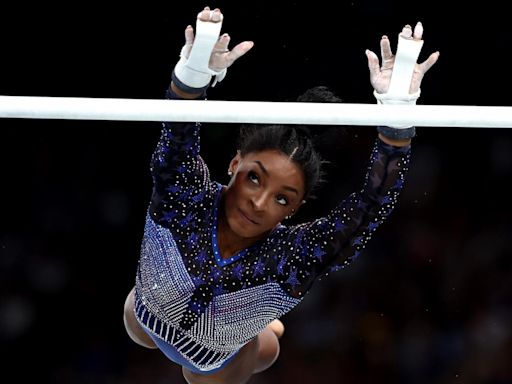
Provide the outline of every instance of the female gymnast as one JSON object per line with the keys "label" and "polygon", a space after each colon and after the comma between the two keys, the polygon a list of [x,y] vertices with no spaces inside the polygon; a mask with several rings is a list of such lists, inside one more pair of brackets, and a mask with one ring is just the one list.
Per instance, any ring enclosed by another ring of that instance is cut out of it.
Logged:
{"label": "female gymnast", "polygon": [[[285,329],[278,319],[300,303],[317,278],[331,271],[345,267],[361,252],[375,231],[391,213],[403,187],[409,160],[411,138],[415,135],[414,127],[379,127],[366,178],[361,189],[339,203],[327,216],[300,225],[288,225],[281,223],[297,212],[308,199],[321,176],[321,157],[315,150],[308,132],[296,126],[263,126],[242,131],[238,150],[228,166],[229,184],[223,185],[210,179],[209,172],[199,153],[200,124],[166,122],[163,126],[160,140],[152,157],[151,168],[154,186],[146,220],[135,284],[125,301],[124,320],[128,334],[137,343],[148,348],[158,348],[172,361],[182,366],[184,378],[189,383],[245,383],[254,374],[269,368],[279,356],[279,340]],[[207,87],[223,79],[229,66],[254,46],[247,40],[228,50],[230,36],[220,33],[223,16],[220,10],[206,7],[197,17],[195,32],[191,25],[185,29],[185,43],[166,96],[171,99],[205,99]],[[405,92],[391,91],[392,76],[399,62],[391,50],[389,40],[384,36],[381,41],[382,68],[376,54],[366,50],[371,83],[379,103],[416,103],[423,75],[438,60],[438,51],[420,64],[413,61]],[[405,43],[422,41],[422,27],[419,22],[415,27],[405,26],[401,33]]]}

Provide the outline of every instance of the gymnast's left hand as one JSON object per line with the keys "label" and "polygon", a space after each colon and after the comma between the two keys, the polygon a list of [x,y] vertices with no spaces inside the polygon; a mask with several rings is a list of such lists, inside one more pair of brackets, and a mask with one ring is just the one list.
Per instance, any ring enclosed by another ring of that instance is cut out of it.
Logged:
{"label": "gymnast's left hand", "polygon": [[[380,45],[382,60],[382,67],[379,63],[379,59],[375,53],[370,50],[366,50],[366,54],[368,61],[368,66],[370,74],[370,82],[376,92],[382,94],[387,93],[390,84],[395,58],[392,52],[389,39],[385,35],[381,37]],[[416,63],[410,85],[409,93],[414,94],[419,90],[424,75],[437,61],[439,57],[439,52],[433,52],[426,60],[420,64]],[[411,25],[406,25],[402,30],[401,35],[406,38],[421,40],[423,35],[423,27],[421,22],[417,22],[413,32]]]}

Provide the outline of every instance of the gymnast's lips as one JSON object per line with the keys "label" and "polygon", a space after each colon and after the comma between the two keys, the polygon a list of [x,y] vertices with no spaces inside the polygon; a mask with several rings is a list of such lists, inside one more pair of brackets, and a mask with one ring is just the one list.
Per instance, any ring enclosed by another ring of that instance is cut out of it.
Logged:
{"label": "gymnast's lips", "polygon": [[240,209],[238,210],[243,219],[248,222],[254,225],[259,225],[259,223],[254,220],[243,211]]}

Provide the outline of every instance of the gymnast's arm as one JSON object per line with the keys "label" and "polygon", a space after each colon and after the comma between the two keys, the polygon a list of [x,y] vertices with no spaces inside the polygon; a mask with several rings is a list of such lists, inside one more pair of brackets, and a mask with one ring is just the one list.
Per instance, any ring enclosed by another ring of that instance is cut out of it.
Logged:
{"label": "gymnast's arm", "polygon": [[[160,138],[151,158],[150,168],[153,181],[153,190],[149,210],[153,220],[163,226],[168,227],[170,222],[178,216],[177,212],[184,206],[191,208],[194,200],[200,200],[197,195],[212,192],[214,188],[211,182],[208,169],[200,155],[200,124],[189,122],[163,122]],[[171,83],[166,95],[167,99],[180,99],[187,96]],[[205,93],[193,96],[197,98]]]}
{"label": "gymnast's arm", "polygon": [[296,261],[289,269],[295,269],[297,277],[302,278],[300,290],[302,294],[309,290],[315,279],[333,270],[337,270],[348,266],[363,250],[377,229],[391,214],[397,202],[398,197],[403,188],[407,172],[410,153],[410,146],[392,146],[376,138],[362,189],[342,201],[327,215],[314,221],[298,225],[290,229],[290,241],[295,243],[296,257],[291,259]]}
{"label": "gymnast's arm", "polygon": [[[415,135],[415,128],[407,126],[378,127],[378,137],[375,142],[363,187],[359,192],[354,193],[344,200],[326,216],[310,223],[299,225],[290,230],[290,241],[296,245],[295,250],[298,254],[295,260],[302,260],[297,265],[290,267],[301,280],[301,292],[307,291],[315,279],[325,273],[345,267],[360,254],[377,229],[393,211],[404,185],[409,163],[411,138]],[[378,58],[372,51],[366,50],[371,83],[374,89],[374,94],[380,104],[415,104],[420,92],[420,85],[425,72],[434,65],[439,56],[439,52],[432,53],[422,64],[416,63],[417,56],[408,62],[410,71],[406,82],[399,78],[404,71],[397,70],[394,87],[390,93],[390,87],[396,58],[391,51],[389,40],[384,35],[380,42],[382,58],[382,68]],[[419,22],[413,30],[406,24],[398,38],[407,40],[401,47],[414,47],[418,56],[420,47],[414,45],[422,42],[423,27]],[[406,88],[404,93],[397,92],[397,81],[402,84]]]}
{"label": "gymnast's arm", "polygon": [[[214,195],[215,185],[210,179],[209,170],[200,155],[200,123],[164,122],[162,128],[161,137],[151,159],[151,169],[154,185],[150,208],[151,218],[165,227],[169,222],[177,217],[177,212],[186,207],[193,209],[194,205],[200,206],[205,195]],[[219,36],[223,16],[219,9],[210,10],[208,6],[196,16],[196,35],[191,25],[185,28],[185,44],[181,51],[180,58],[173,71],[171,84],[166,93],[167,99],[205,99],[207,90],[214,75],[215,83],[224,79],[227,69],[233,62],[252,48],[253,42],[243,42],[234,47],[231,51],[227,48],[231,38],[226,34]]]}

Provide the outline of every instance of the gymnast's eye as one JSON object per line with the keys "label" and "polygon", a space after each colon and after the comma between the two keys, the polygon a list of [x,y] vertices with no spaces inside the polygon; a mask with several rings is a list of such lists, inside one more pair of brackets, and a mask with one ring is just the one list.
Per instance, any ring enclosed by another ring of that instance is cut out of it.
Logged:
{"label": "gymnast's eye", "polygon": [[259,185],[259,177],[256,172],[252,171],[249,171],[248,174],[248,179],[253,183],[257,185]]}
{"label": "gymnast's eye", "polygon": [[280,196],[277,196],[276,200],[278,203],[279,204],[285,206],[289,204],[288,198],[287,197],[283,195],[278,195]]}

